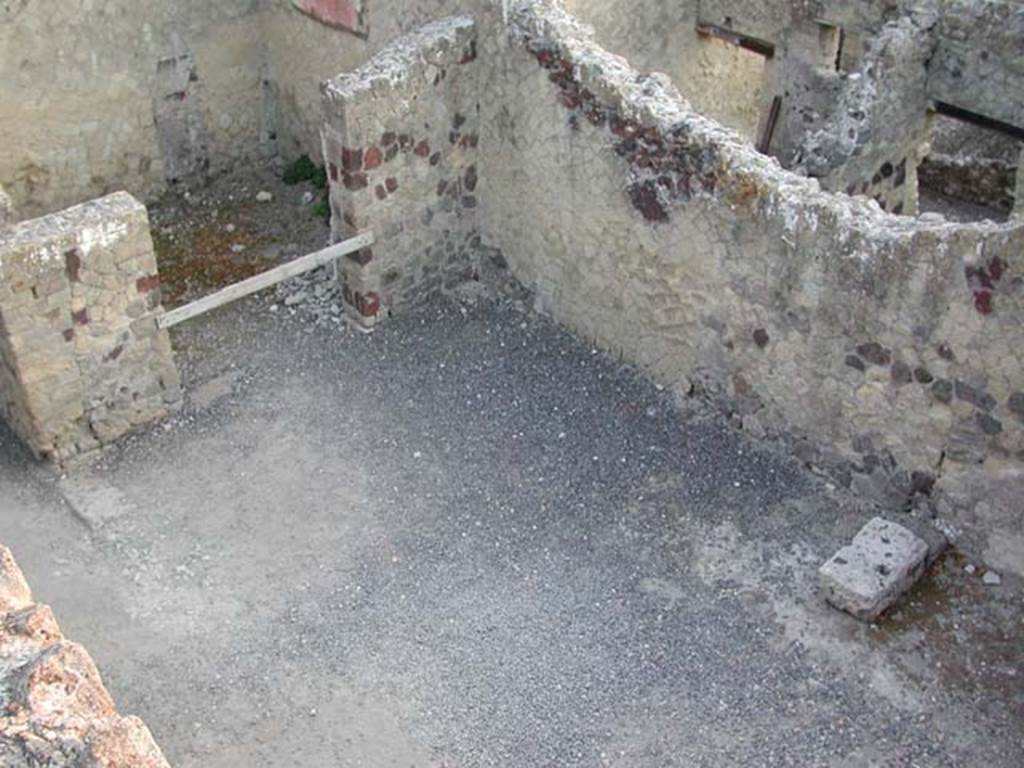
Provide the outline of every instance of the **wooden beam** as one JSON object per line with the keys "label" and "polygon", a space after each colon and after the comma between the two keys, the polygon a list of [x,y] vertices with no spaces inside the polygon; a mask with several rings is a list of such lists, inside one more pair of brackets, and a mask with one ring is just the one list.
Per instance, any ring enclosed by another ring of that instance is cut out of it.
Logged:
{"label": "wooden beam", "polygon": [[1024,140],[1024,128],[1020,127],[943,102],[935,101],[935,112],[979,127],[998,132],[1019,140]]}
{"label": "wooden beam", "polygon": [[773,58],[775,54],[775,47],[772,43],[740,33],[730,29],[711,24],[698,23],[695,30],[700,37],[714,37],[722,40],[730,44],[738,46],[769,59]]}
{"label": "wooden beam", "polygon": [[769,113],[761,139],[758,144],[757,149],[762,154],[768,154],[774,136],[781,110],[782,100],[781,96],[776,95],[772,101]]}
{"label": "wooden beam", "polygon": [[321,250],[296,259],[287,263],[229,286],[198,300],[168,312],[158,318],[158,327],[166,329],[216,308],[277,284],[285,280],[308,272],[332,262],[346,255],[370,246],[375,242],[374,234],[370,232],[363,232],[354,237]]}

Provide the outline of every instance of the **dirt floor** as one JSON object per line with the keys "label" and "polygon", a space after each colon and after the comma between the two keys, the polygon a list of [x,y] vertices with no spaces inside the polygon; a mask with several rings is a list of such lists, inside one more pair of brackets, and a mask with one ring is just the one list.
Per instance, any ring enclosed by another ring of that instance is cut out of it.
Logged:
{"label": "dirt floor", "polygon": [[[816,569],[875,512],[813,474],[775,446],[753,442],[694,401],[678,400],[516,302],[461,293],[394,319],[370,336],[348,330],[333,311],[332,286],[326,272],[233,305],[176,329],[173,338],[189,399],[180,414],[59,475],[35,462],[0,426],[0,538],[13,549],[40,599],[53,605],[67,634],[89,646],[123,712],[142,715],[177,768],[317,765],[470,768],[481,766],[1019,766],[1024,764],[1024,584],[1008,573],[1000,586],[983,586],[980,566],[955,552],[939,562],[910,598],[877,625],[864,625],[825,606],[816,595]],[[274,189],[275,203],[256,203],[251,185],[239,210],[215,203],[217,218],[251,235],[252,252],[266,247],[258,232],[300,209],[302,188]],[[293,236],[301,251],[327,235],[307,223]],[[209,285],[183,269],[181,298]]]}

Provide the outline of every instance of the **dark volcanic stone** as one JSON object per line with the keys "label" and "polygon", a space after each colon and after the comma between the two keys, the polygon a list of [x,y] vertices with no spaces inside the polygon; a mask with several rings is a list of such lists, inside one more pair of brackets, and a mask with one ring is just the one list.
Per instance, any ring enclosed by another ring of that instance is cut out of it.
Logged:
{"label": "dark volcanic stone", "polygon": [[876,342],[871,342],[859,345],[856,349],[857,354],[866,361],[875,365],[886,366],[891,363],[891,352]]}

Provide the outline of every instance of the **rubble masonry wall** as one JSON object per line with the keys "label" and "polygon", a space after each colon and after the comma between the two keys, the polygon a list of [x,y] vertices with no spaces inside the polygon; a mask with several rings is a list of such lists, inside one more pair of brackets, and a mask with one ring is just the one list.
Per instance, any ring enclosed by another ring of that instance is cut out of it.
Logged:
{"label": "rubble masonry wall", "polygon": [[319,82],[359,66],[391,39],[443,14],[475,5],[477,0],[374,0],[365,4],[366,34],[359,34],[323,23],[296,8],[292,0],[180,0],[172,3],[149,0],[108,0],[100,4],[78,0],[61,3],[33,2],[0,3],[0,153],[0,179],[22,217],[37,217],[123,188],[145,202],[159,196],[173,179],[190,182],[212,173],[269,158],[280,150],[289,161],[304,152],[319,157]]}
{"label": "rubble masonry wall", "polygon": [[[482,130],[484,192],[480,210],[485,244],[500,248],[514,273],[535,292],[538,306],[584,336],[682,391],[703,390],[752,433],[790,432],[800,437],[798,453],[810,463],[826,466],[864,495],[897,505],[957,467],[1009,472],[1019,484],[1024,437],[1024,225],[955,225],[934,217],[918,220],[887,215],[872,201],[822,192],[816,182],[785,171],[716,124],[691,111],[664,77],[639,77],[625,61],[600,50],[586,30],[561,10],[525,2],[507,36],[504,30],[481,38],[481,59],[487,68]],[[1018,511],[970,522],[980,537],[1009,537],[1024,552]]]}
{"label": "rubble masonry wall", "polygon": [[22,222],[0,232],[0,414],[38,457],[58,460],[112,441],[136,427],[161,418],[180,401],[179,383],[168,335],[156,326],[161,310],[159,280],[145,208],[126,193],[119,193],[42,218]]}
{"label": "rubble masonry wall", "polygon": [[363,230],[373,230],[378,244],[344,258],[340,266],[346,309],[361,326],[371,326],[391,310],[421,300],[445,286],[473,277],[473,257],[477,250],[477,202],[479,143],[479,71],[475,24],[469,17],[455,17],[431,23],[412,35],[404,37],[355,72],[328,81],[324,87],[323,153],[328,167],[334,239],[339,240]]}

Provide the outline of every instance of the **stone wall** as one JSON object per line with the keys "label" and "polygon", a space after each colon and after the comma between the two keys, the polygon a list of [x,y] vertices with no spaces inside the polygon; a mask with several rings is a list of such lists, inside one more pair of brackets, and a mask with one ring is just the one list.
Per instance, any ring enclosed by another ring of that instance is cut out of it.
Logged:
{"label": "stone wall", "polygon": [[977,126],[936,113],[931,120],[929,151],[919,170],[920,188],[936,191],[948,197],[954,197],[991,208],[1001,213],[1008,213],[1013,210],[1018,162],[1024,142],[1002,132]]}
{"label": "stone wall", "polygon": [[178,379],[167,332],[158,330],[156,320],[161,311],[159,280],[145,208],[126,193],[119,193],[43,218],[22,222],[0,233],[0,414],[38,457],[58,460],[114,440],[134,428],[160,418],[180,400]]}
{"label": "stone wall", "polygon": [[145,723],[136,717],[119,715],[94,663],[85,648],[64,638],[49,606],[33,602],[32,593],[10,551],[0,545],[0,704],[0,766],[49,766],[53,768],[75,768],[83,766],[137,768],[169,768]]}
{"label": "stone wall", "polygon": [[[0,176],[21,215],[33,218],[122,188],[146,201],[160,195],[174,179],[190,183],[211,173],[273,156],[279,145],[289,160],[303,153],[319,155],[319,83],[360,65],[389,40],[449,11],[476,5],[476,0],[382,0],[354,3],[361,28],[356,33],[297,7],[293,0],[183,0],[171,3],[152,0],[112,0],[102,3],[75,0],[59,3],[15,1],[0,4],[0,162]],[[340,0],[318,1],[314,5],[334,7]]]}
{"label": "stone wall", "polygon": [[[483,102],[481,223],[485,244],[500,248],[513,271],[536,295],[536,304],[572,329],[683,392],[702,391],[755,435],[778,432],[795,435],[797,453],[872,498],[903,506],[955,467],[1018,467],[1024,446],[1024,225],[953,225],[933,216],[921,221],[887,215],[872,201],[822,192],[817,182],[786,171],[723,128],[690,110],[666,78],[638,76],[624,61],[603,51],[570,16],[543,3],[523,3],[516,14],[510,40],[502,31],[481,38],[487,97]],[[980,537],[1012,538],[1024,553],[1022,532],[995,514],[962,522]]]}
{"label": "stone wall", "polygon": [[[887,209],[916,214],[916,169],[927,152],[929,134],[928,115],[937,102],[1018,127],[1024,125],[1024,15],[1017,2],[958,2],[908,5],[903,16],[887,24],[870,42],[859,70],[844,81],[829,117],[799,141],[789,164],[820,179],[826,188],[871,196]],[[999,186],[999,180],[990,172],[978,180]],[[897,189],[893,179],[907,180]]]}
{"label": "stone wall", "polygon": [[265,96],[260,65],[259,3],[254,0],[155,2],[117,0],[95,3],[84,0],[56,3],[19,1],[0,3],[0,143],[0,178],[22,216],[37,216],[122,188],[146,199],[160,193],[168,179],[212,170],[271,151],[260,144],[262,103]]}
{"label": "stone wall", "polygon": [[929,63],[928,90],[931,97],[963,109],[1024,129],[1024,8],[1018,0],[950,0],[943,4],[937,34],[938,43],[934,59]]}
{"label": "stone wall", "polygon": [[917,168],[925,152],[929,135],[927,83],[927,63],[934,54],[935,42],[931,34],[937,22],[935,14],[923,13],[903,17],[887,25],[871,42],[860,69],[845,81],[830,118],[818,130],[807,134],[792,160],[792,166],[819,180],[826,189],[868,196],[876,200],[885,210],[912,215],[918,213]]}
{"label": "stone wall", "polygon": [[323,153],[328,167],[334,239],[339,240],[365,229],[375,232],[377,243],[342,260],[341,276],[348,315],[365,328],[371,326],[387,313],[424,298],[445,285],[471,277],[476,249],[479,140],[479,71],[475,25],[470,18],[458,17],[437,21],[398,41],[353,73],[332,79],[324,85]]}
{"label": "stone wall", "polygon": [[354,71],[394,39],[444,15],[474,9],[480,0],[377,0],[359,4],[362,27],[359,34],[319,21],[315,16],[296,11],[290,0],[266,0],[260,29],[266,49],[268,75],[274,95],[277,142],[283,156],[290,159],[306,152],[319,162],[321,149],[320,130],[322,121],[320,83],[343,73]]}

